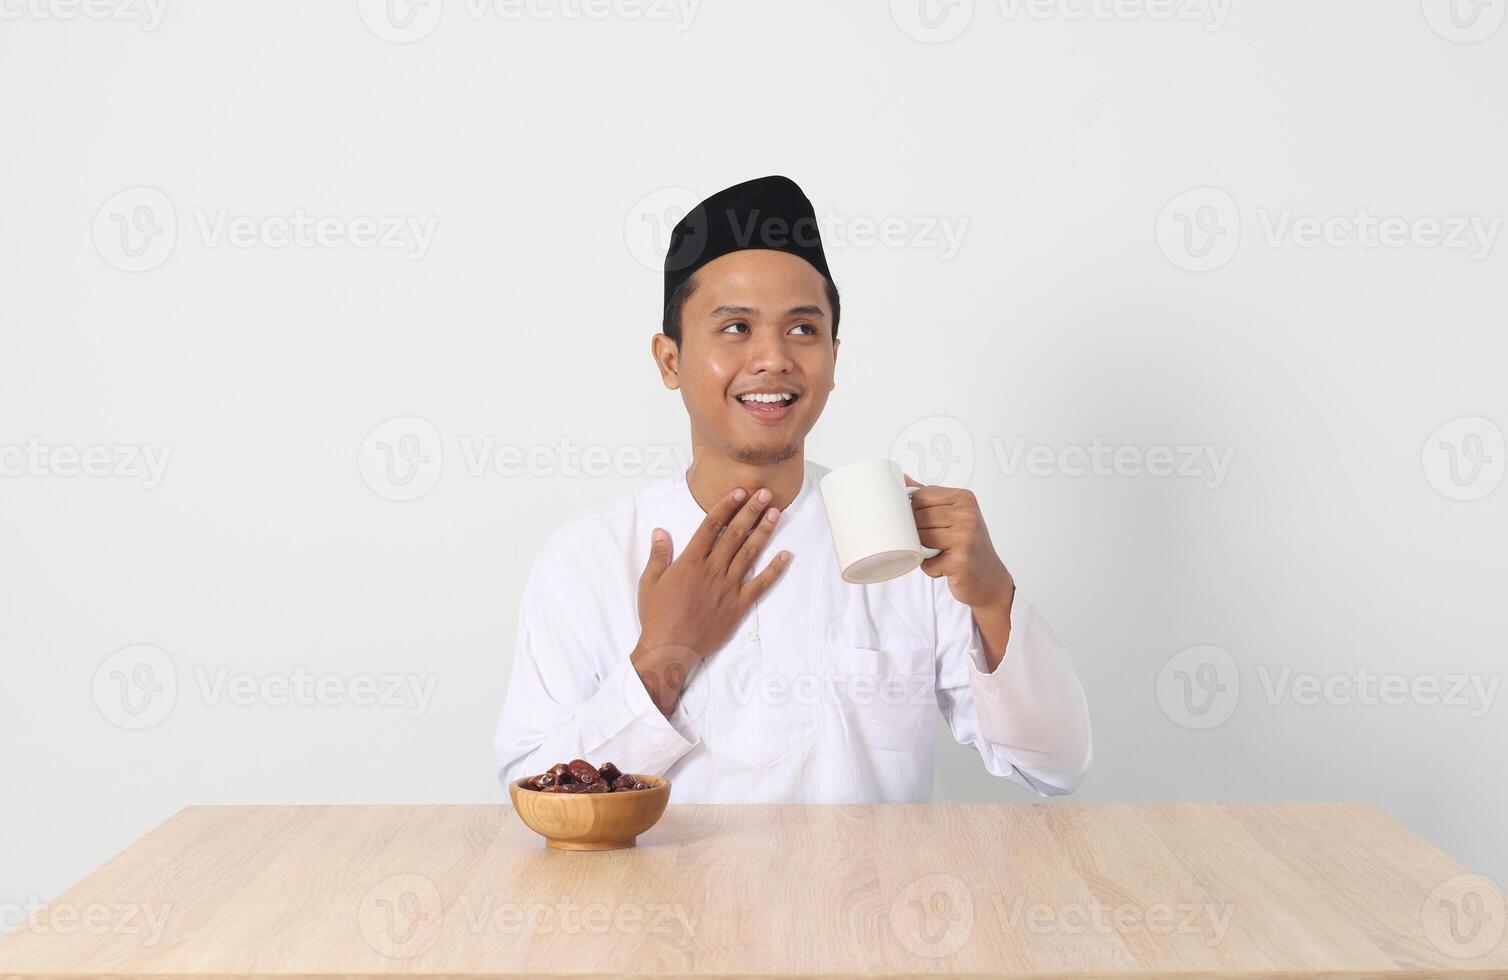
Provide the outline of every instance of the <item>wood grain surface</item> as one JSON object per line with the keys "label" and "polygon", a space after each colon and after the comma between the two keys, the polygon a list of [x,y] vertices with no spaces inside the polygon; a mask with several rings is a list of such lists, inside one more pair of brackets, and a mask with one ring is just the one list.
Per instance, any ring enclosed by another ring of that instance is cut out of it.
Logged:
{"label": "wood grain surface", "polygon": [[552,851],[505,806],[209,807],[183,810],[0,941],[0,976],[220,977],[629,975],[634,976],[1184,976],[1508,977],[1502,894],[1368,805],[1337,803],[1277,804],[753,806],[672,805],[634,849],[599,852]]}

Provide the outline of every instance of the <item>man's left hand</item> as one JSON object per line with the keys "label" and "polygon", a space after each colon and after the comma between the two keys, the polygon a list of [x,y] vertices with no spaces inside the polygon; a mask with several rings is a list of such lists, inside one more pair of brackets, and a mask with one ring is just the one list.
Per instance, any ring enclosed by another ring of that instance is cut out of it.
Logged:
{"label": "man's left hand", "polygon": [[921,487],[910,500],[921,543],[925,546],[941,549],[941,554],[922,562],[920,569],[932,578],[947,576],[949,588],[955,598],[972,609],[1001,610],[1008,616],[1014,596],[1014,581],[993,547],[976,496],[967,489],[921,484],[906,475],[906,485]]}

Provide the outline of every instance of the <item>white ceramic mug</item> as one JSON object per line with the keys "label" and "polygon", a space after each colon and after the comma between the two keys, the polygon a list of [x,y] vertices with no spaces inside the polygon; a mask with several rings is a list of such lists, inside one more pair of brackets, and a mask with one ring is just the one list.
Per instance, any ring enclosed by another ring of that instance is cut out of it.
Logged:
{"label": "white ceramic mug", "polygon": [[922,546],[909,498],[921,487],[906,487],[901,465],[889,459],[881,458],[852,463],[827,473],[820,484],[842,579],[852,584],[872,584],[898,577],[918,567],[923,560],[939,555],[941,550]]}

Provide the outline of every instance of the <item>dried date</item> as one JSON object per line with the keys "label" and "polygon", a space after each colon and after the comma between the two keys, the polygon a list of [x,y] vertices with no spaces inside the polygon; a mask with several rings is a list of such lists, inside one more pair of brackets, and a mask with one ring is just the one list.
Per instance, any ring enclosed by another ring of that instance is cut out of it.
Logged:
{"label": "dried date", "polygon": [[526,778],[522,785],[526,788],[541,792],[574,794],[579,793],[604,793],[650,789],[650,784],[634,775],[623,771],[612,762],[605,762],[598,768],[581,759],[575,759],[568,763],[558,763],[544,773]]}

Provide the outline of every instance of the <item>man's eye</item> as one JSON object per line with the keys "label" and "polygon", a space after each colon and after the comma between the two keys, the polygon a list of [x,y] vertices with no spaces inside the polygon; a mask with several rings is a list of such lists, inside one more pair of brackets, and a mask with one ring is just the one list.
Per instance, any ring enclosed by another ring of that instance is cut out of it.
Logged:
{"label": "man's eye", "polygon": [[815,327],[810,324],[800,324],[792,328],[794,330],[804,330],[808,332],[808,334],[814,334],[817,332]]}
{"label": "man's eye", "polygon": [[733,330],[736,328],[741,329],[746,331],[748,328],[747,324],[742,322],[738,322],[727,325],[721,332],[726,333]]}

